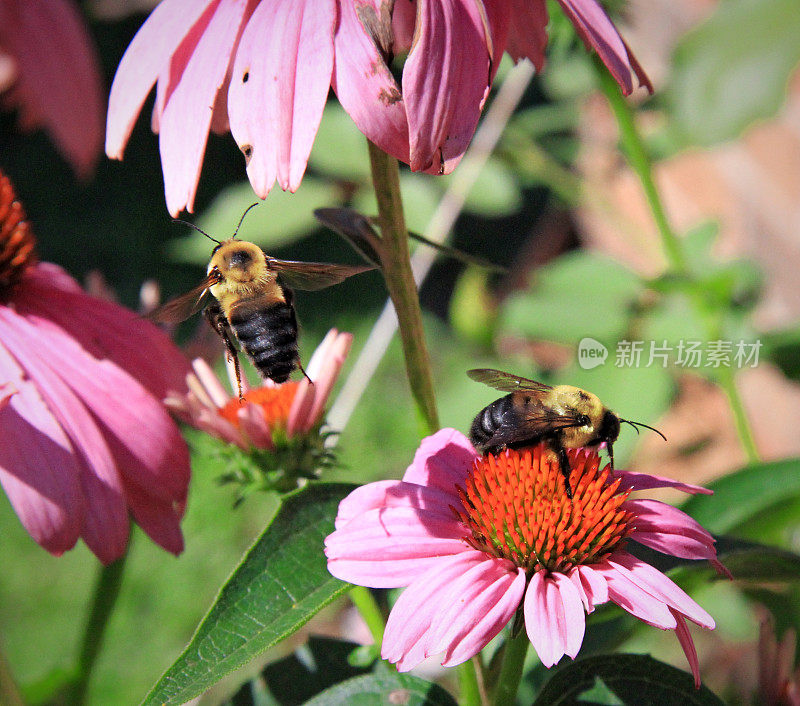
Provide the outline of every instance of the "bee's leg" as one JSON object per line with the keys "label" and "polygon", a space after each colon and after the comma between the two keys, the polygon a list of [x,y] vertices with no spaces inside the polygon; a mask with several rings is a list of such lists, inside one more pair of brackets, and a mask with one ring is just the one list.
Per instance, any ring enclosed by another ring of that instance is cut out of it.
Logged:
{"label": "bee's leg", "polygon": [[568,456],[565,449],[561,443],[558,443],[554,445],[558,459],[561,473],[563,477],[568,498],[572,499],[573,495],[570,483],[570,476],[571,470]]}
{"label": "bee's leg", "polygon": [[228,321],[218,304],[212,304],[205,308],[204,314],[212,328],[220,337],[225,345],[227,359],[233,362],[240,403],[244,399],[241,381],[241,374],[237,350],[233,342],[233,335]]}
{"label": "bee's leg", "polygon": [[613,446],[612,442],[607,442],[607,449],[609,454],[611,471],[612,470],[614,470],[614,459]]}
{"label": "bee's leg", "polygon": [[300,369],[302,373],[311,385],[315,383],[310,379],[298,357],[297,364],[298,368]]}

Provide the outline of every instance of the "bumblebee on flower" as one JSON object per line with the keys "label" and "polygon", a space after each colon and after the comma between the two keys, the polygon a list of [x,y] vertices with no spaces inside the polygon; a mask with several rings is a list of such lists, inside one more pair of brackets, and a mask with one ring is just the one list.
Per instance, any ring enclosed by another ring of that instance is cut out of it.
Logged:
{"label": "bumblebee on flower", "polygon": [[334,531],[325,541],[330,573],[345,581],[376,588],[407,587],[389,615],[381,655],[406,672],[431,655],[444,654],[442,666],[454,666],[477,654],[522,609],[526,631],[544,666],[553,666],[566,654],[574,658],[580,650],[585,630],[585,615],[610,600],[653,627],[675,631],[699,686],[699,662],[685,619],[712,630],[715,620],[666,576],[625,549],[628,538],[675,557],[716,561],[713,537],[685,513],[657,500],[629,498],[631,490],[671,487],[694,495],[707,490],[655,476],[602,468],[596,451],[568,449],[574,498],[567,497],[557,461],[543,445],[481,456],[460,432],[446,428],[425,439],[401,481],[384,481],[361,486],[341,502]]}

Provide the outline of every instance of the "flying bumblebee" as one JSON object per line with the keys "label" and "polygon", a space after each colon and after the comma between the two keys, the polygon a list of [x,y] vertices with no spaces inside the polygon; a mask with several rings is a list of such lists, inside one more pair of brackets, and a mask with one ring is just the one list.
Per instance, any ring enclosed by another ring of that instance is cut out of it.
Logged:
{"label": "flying bumblebee", "polygon": [[638,432],[638,427],[644,427],[657,433],[666,440],[661,432],[645,424],[622,419],[604,405],[596,395],[576,387],[567,385],[552,386],[494,369],[471,369],[466,374],[472,379],[509,394],[493,402],[477,414],[470,428],[470,440],[481,453],[496,453],[505,448],[518,448],[544,442],[551,448],[558,458],[568,497],[573,497],[569,483],[570,467],[566,449],[606,444],[612,469],[614,467],[613,444],[618,438],[621,423],[628,423]]}
{"label": "flying bumblebee", "polygon": [[254,243],[236,239],[238,231],[247,212],[257,204],[253,204],[244,212],[233,236],[225,241],[218,241],[190,223],[183,222],[216,242],[204,280],[189,292],[169,302],[151,314],[151,318],[160,323],[176,323],[187,318],[208,303],[204,313],[214,331],[222,338],[229,358],[233,359],[240,400],[242,396],[241,379],[235,339],[262,376],[278,383],[285,382],[297,367],[308,377],[300,362],[297,340],[298,330],[292,287],[304,290],[319,290],[339,283],[349,277],[374,268],[369,266],[349,266],[336,264],[277,260],[267,255]]}

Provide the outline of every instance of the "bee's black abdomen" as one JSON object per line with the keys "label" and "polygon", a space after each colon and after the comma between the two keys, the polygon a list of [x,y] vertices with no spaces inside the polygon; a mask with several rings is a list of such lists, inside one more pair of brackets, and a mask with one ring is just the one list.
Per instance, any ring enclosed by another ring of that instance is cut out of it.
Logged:
{"label": "bee's black abdomen", "polygon": [[299,354],[297,342],[298,328],[293,306],[284,302],[279,302],[262,309],[239,312],[235,309],[231,312],[229,320],[243,349],[263,376],[279,383],[285,382],[299,363]]}
{"label": "bee's black abdomen", "polygon": [[486,445],[504,423],[509,424],[516,415],[513,403],[512,395],[507,395],[492,403],[479,412],[473,421],[470,431],[470,440],[476,448],[486,451],[494,450]]}

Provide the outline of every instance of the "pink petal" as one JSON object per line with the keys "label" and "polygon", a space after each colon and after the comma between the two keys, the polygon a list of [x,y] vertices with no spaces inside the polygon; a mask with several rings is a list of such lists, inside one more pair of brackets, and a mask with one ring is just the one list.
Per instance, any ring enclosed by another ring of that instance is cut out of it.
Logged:
{"label": "pink petal", "polygon": [[394,587],[407,585],[447,555],[458,554],[468,550],[468,546],[464,540],[467,532],[461,524],[453,519],[442,519],[440,515],[407,507],[391,507],[372,510],[357,517],[325,539],[325,549],[330,573],[339,578],[356,584],[374,587]]}
{"label": "pink petal", "polygon": [[164,109],[159,119],[160,147],[168,210],[175,217],[185,208],[192,211],[217,93],[225,82],[232,53],[248,0],[219,0],[215,5],[209,5],[208,10],[193,27],[172,56],[168,73],[163,71],[158,83],[167,82]]}
{"label": "pink petal", "polygon": [[353,339],[352,334],[342,334],[337,335],[322,361],[319,370],[315,370],[314,381],[315,393],[312,405],[303,428],[303,432],[308,432],[319,420],[322,415],[324,408],[350,349]]}
{"label": "pink petal", "polygon": [[[65,433],[50,411],[33,383],[27,377],[4,346],[0,342],[0,379],[12,382],[16,392],[0,411],[0,425],[4,442],[0,444],[0,481],[21,522],[36,542],[52,553],[58,555],[73,547],[81,533],[85,509],[79,482],[80,470],[72,447]],[[0,323],[0,331],[4,331],[4,325]]]}
{"label": "pink petal", "polygon": [[[369,3],[357,3],[352,0],[343,0],[340,4],[340,17],[334,40],[335,56],[332,85],[340,103],[366,137],[384,151],[405,162],[409,162],[408,126],[404,103],[398,86],[381,53],[357,15]],[[409,2],[395,4],[395,16],[400,8]]]}
{"label": "pink petal", "polygon": [[698,656],[692,638],[682,614],[671,608],[670,609],[676,621],[676,634],[689,663],[694,679],[694,685],[697,690],[701,685]]}
{"label": "pink petal", "polygon": [[712,559],[716,556],[713,537],[691,517],[674,507],[662,502],[648,499],[626,501],[624,508],[636,514],[635,531],[630,535],[633,539],[663,552],[690,559]]}
{"label": "pink petal", "polygon": [[276,0],[259,3],[242,35],[233,69],[228,102],[231,133],[248,161],[247,171],[253,188],[260,198],[265,198],[276,178],[282,189],[295,191],[300,184],[327,97],[333,66],[333,39],[337,12],[334,0]]}
{"label": "pink petal", "polygon": [[665,575],[652,566],[625,552],[618,552],[611,555],[607,560],[608,564],[613,567],[632,582],[655,598],[662,601],[672,608],[679,611],[694,622],[706,628],[713,629],[715,625],[713,618]]}
{"label": "pink petal", "polygon": [[580,595],[573,583],[563,574],[550,574],[546,576],[544,571],[535,573],[525,594],[524,609],[526,631],[543,665],[549,668],[558,662],[565,653],[574,659],[581,646],[585,630],[585,617]]}
{"label": "pink petal", "polygon": [[137,314],[114,303],[90,297],[76,287],[74,281],[58,267],[49,263],[41,263],[27,271],[19,287],[16,305],[18,312],[37,321],[37,326],[69,331],[71,337],[77,340],[85,350],[98,359],[109,359],[138,379],[156,398],[163,399],[170,390],[180,391],[186,389],[185,378],[190,369],[188,360],[164,333],[151,323]]}
{"label": "pink petal", "polygon": [[161,72],[166,69],[173,53],[205,11],[217,4],[220,0],[209,0],[187,4],[182,0],[163,0],[154,10],[132,40],[118,66],[109,99],[106,139],[106,153],[111,158],[122,159],[124,149],[139,113],[146,98]]}
{"label": "pink petal", "polygon": [[86,177],[93,170],[100,152],[103,138],[104,90],[98,60],[91,37],[74,3],[63,0],[26,0],[22,2],[0,2],[0,45],[17,63],[17,81],[13,90],[19,101],[22,120],[29,124],[43,123],[59,149],[72,164],[79,176]]}
{"label": "pink petal", "polygon": [[436,645],[430,648],[431,654],[446,651],[442,666],[452,667],[465,661],[480,652],[502,629],[514,615],[523,598],[526,581],[525,572],[507,561],[496,559],[487,559],[463,575],[459,581],[460,589],[449,609],[442,611],[436,619],[431,629],[438,635],[444,630]]}
{"label": "pink petal", "polygon": [[265,448],[270,449],[274,448],[271,431],[268,425],[263,407],[251,403],[247,403],[237,410],[237,417],[239,421],[241,430],[253,446],[260,448]]}
{"label": "pink petal", "polygon": [[404,474],[403,482],[414,483],[428,487],[434,487],[444,491],[456,499],[459,507],[460,501],[455,490],[456,485],[463,486],[474,462],[479,456],[467,438],[455,429],[445,428],[422,440],[413,461]]}
{"label": "pink petal", "polygon": [[414,44],[403,69],[402,90],[409,124],[410,162],[411,170],[435,173],[449,173],[455,168],[474,134],[483,103],[491,83],[492,60],[488,21],[479,8],[484,7],[472,0],[418,0],[417,24]]}
{"label": "pink petal", "polygon": [[124,478],[125,484],[126,496],[136,523],[140,526],[151,539],[166,550],[176,555],[180,554],[184,548],[184,543],[180,525],[183,509],[182,503],[169,502],[147,493],[147,491],[129,478]]}
{"label": "pink petal", "polygon": [[89,547],[103,563],[107,564],[123,555],[128,540],[129,522],[122,484],[110,451],[91,413],[50,368],[52,357],[46,354],[35,339],[26,341],[22,335],[24,329],[9,325],[3,333],[4,341],[17,360],[24,360],[27,373],[34,379],[45,402],[62,428],[67,434],[76,451],[82,495],[86,506],[85,517],[81,534]]}
{"label": "pink petal", "polygon": [[621,479],[621,487],[629,487],[635,490],[647,490],[657,488],[671,488],[683,491],[689,494],[713,494],[712,490],[696,485],[684,483],[667,478],[648,474],[626,471],[613,470],[613,476]]}
{"label": "pink petal", "polygon": [[631,60],[627,47],[615,27],[602,8],[595,0],[559,0],[559,3],[585,42],[596,50],[598,54],[622,89],[625,95],[629,95],[633,90],[633,74],[637,75],[640,85],[646,85],[653,92],[649,80],[635,60]]}
{"label": "pink petal", "polygon": [[638,586],[615,568],[607,564],[598,564],[591,567],[606,580],[610,600],[639,619],[649,624],[662,629],[675,629],[676,621],[666,605]]}
{"label": "pink petal", "polygon": [[340,502],[335,523],[337,529],[342,528],[354,518],[370,510],[385,507],[409,507],[440,515],[442,519],[454,519],[451,508],[452,496],[439,490],[401,481],[379,481],[360,486]]}
{"label": "pink petal", "polygon": [[449,586],[473,566],[486,561],[486,554],[471,550],[455,556],[439,558],[428,570],[417,577],[399,597],[388,618],[382,646],[382,658],[395,663],[400,672],[407,671],[418,665],[426,656],[434,638],[430,628],[432,622],[439,613],[451,607],[447,596]]}
{"label": "pink petal", "polygon": [[[59,351],[59,366],[56,373],[86,405],[101,424],[122,476],[129,474],[147,484],[150,491],[166,501],[185,498],[189,475],[188,451],[182,437],[161,403],[123,370],[109,360],[98,360],[92,357],[68,334],[57,327],[49,326],[45,339],[52,348]],[[0,320],[23,331],[28,335],[42,337],[42,329],[33,327],[28,320],[13,314],[7,309],[0,309]]]}
{"label": "pink petal", "polygon": [[511,12],[512,18],[507,48],[509,55],[516,61],[526,58],[530,59],[538,73],[543,69],[548,38],[546,29],[548,21],[548,15],[545,0],[511,0],[512,7]]}
{"label": "pink petal", "polygon": [[694,560],[706,560],[713,561],[716,557],[716,552],[713,546],[694,538],[658,532],[647,532],[637,530],[630,534],[630,538],[644,545],[663,553],[682,558]]}
{"label": "pink petal", "polygon": [[576,566],[570,574],[570,580],[572,580],[578,590],[586,612],[591,614],[597,606],[605,603],[609,600],[608,587],[605,579],[596,572],[589,566]]}
{"label": "pink petal", "polygon": [[416,21],[417,5],[416,0],[409,0],[406,2],[395,2],[392,17],[392,26],[394,37],[394,43],[393,48],[395,55],[409,51],[412,45],[413,38]]}

